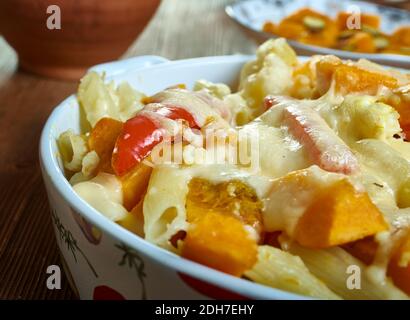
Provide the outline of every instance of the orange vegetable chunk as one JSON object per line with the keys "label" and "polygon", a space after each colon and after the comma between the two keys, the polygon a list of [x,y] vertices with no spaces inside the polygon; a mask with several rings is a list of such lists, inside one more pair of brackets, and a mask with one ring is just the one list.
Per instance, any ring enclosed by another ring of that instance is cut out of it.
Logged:
{"label": "orange vegetable chunk", "polygon": [[410,47],[410,26],[404,26],[399,28],[392,34],[391,39],[393,46],[400,46],[407,47],[407,50],[409,50],[408,47]]}
{"label": "orange vegetable chunk", "polygon": [[335,183],[328,188],[321,190],[313,202],[304,213],[297,223],[294,237],[302,246],[313,248],[325,248],[343,244],[357,240],[377,233],[386,230],[388,227],[381,213],[371,201],[367,193],[356,191],[351,183],[344,179]]}
{"label": "orange vegetable chunk", "polygon": [[146,191],[149,181],[150,176],[153,169],[143,163],[141,163],[136,166],[130,171],[124,175],[120,177],[122,185],[123,197],[123,204],[126,209],[130,211],[139,203]]}
{"label": "orange vegetable chunk", "polygon": [[342,64],[336,68],[334,75],[334,79],[336,87],[336,91],[343,94],[355,92],[360,92],[366,94],[375,95],[381,85],[391,89],[395,88],[397,85],[397,80],[394,78],[388,75],[363,69],[357,66],[346,64]]}
{"label": "orange vegetable chunk", "polygon": [[332,80],[334,72],[338,66],[342,64],[342,61],[338,58],[334,56],[325,56],[319,60],[316,64],[316,72],[317,90],[321,96],[328,91],[331,85]]}
{"label": "orange vegetable chunk", "polygon": [[242,222],[230,216],[211,212],[209,212],[199,219],[188,229],[186,237],[182,247],[181,255],[186,258],[218,270],[238,277],[242,275],[246,270],[250,269],[257,260],[257,247],[256,240],[252,239],[246,230]]}
{"label": "orange vegetable chunk", "polygon": [[[282,37],[297,40],[303,43],[326,47],[331,47],[335,42],[338,30],[335,22],[327,16],[320,13],[309,8],[302,8],[284,19],[278,24],[275,33]],[[318,28],[312,28],[306,23],[306,19],[313,19],[320,22],[322,26]]]}
{"label": "orange vegetable chunk", "polygon": [[304,29],[303,25],[297,22],[291,21],[283,21],[276,27],[275,31],[279,36],[284,37],[288,39],[296,40],[305,32]]}
{"label": "orange vegetable chunk", "polygon": [[239,180],[228,181],[214,184],[207,180],[199,178],[193,178],[189,184],[189,191],[186,198],[186,202],[187,222],[193,222],[202,217],[209,212],[229,215],[239,220],[245,224],[250,226],[261,236],[263,231],[262,218],[262,204],[255,193],[254,190]]}
{"label": "orange vegetable chunk", "polygon": [[389,264],[388,271],[388,275],[392,277],[394,284],[405,292],[410,295],[410,236],[408,236],[404,242],[400,247],[396,254],[392,258]]}
{"label": "orange vegetable chunk", "polygon": [[88,143],[90,150],[94,150],[98,155],[100,159],[99,170],[108,173],[113,173],[113,170],[111,166],[111,158],[114,147],[117,139],[123,127],[123,123],[117,120],[110,118],[101,118],[91,130],[89,138]]}
{"label": "orange vegetable chunk", "polygon": [[363,53],[375,53],[376,49],[373,37],[369,34],[365,32],[356,32],[347,42],[346,47],[351,51]]}
{"label": "orange vegetable chunk", "polygon": [[[361,26],[366,25],[364,26],[369,26],[373,28],[378,29],[380,25],[380,17],[376,15],[366,14],[362,13],[361,15],[360,13],[360,22]],[[339,12],[337,18],[337,23],[340,30],[343,30],[348,29],[348,21],[349,17],[352,17],[352,13],[348,12]],[[355,22],[357,21],[353,21],[351,22]]]}
{"label": "orange vegetable chunk", "polygon": [[377,94],[380,86],[384,86],[390,89],[396,88],[398,84],[396,79],[389,75],[369,70],[347,63],[343,63],[336,58],[329,57],[323,59],[317,63],[316,67],[318,91],[321,95],[327,92],[333,81],[335,85],[336,92],[341,94],[358,93],[373,95]]}
{"label": "orange vegetable chunk", "polygon": [[263,31],[269,33],[275,34],[276,27],[272,22],[268,21],[264,23],[263,27]]}

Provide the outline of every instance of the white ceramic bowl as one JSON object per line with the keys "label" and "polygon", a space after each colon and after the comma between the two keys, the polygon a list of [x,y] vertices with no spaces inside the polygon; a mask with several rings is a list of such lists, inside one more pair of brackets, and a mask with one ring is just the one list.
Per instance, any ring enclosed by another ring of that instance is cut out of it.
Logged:
{"label": "white ceramic bowl", "polygon": [[[77,196],[64,176],[55,139],[64,131],[70,128],[79,133],[81,126],[79,109],[75,95],[71,96],[61,103],[51,114],[43,129],[40,145],[40,163],[49,200],[53,222],[58,244],[62,255],[62,262],[70,283],[81,299],[123,298],[128,299],[177,299],[222,298],[278,299],[304,299],[304,297],[271,288],[225,274],[185,259],[147,242],[106,218]],[[201,58],[171,62],[163,58],[154,56],[145,56],[101,65],[91,68],[100,72],[105,71],[108,79],[117,82],[128,81],[133,87],[148,94],[152,94],[174,84],[184,83],[191,87],[198,78],[235,85],[242,65],[251,57],[241,56],[228,56]]]}

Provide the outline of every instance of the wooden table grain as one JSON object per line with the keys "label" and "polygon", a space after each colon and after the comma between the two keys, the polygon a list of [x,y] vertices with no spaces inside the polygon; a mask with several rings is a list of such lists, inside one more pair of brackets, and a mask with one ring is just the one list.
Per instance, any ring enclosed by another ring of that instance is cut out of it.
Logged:
{"label": "wooden table grain", "polygon": [[[65,97],[75,92],[77,83],[51,80],[31,75],[16,69],[17,57],[0,36],[0,299],[71,299],[76,298],[68,285],[67,280],[63,276],[61,290],[48,290],[46,286],[46,267],[53,264],[61,265],[52,227],[47,200],[41,177],[38,160],[38,143],[42,127],[53,108]],[[160,55],[172,59],[176,59],[210,55],[219,55],[237,53],[253,53],[255,48],[254,42],[243,34],[237,25],[228,19],[224,12],[224,6],[233,0],[164,0],[153,19],[139,38],[130,48],[124,57],[148,54]]]}

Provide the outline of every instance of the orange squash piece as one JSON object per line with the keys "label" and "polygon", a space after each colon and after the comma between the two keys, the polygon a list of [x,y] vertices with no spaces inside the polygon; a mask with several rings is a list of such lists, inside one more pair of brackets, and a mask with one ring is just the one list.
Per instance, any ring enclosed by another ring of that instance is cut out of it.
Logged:
{"label": "orange squash piece", "polygon": [[408,26],[404,26],[399,28],[391,35],[391,42],[393,46],[401,46],[409,48],[410,46],[410,27]]}
{"label": "orange squash piece", "polygon": [[308,98],[313,99],[319,97],[316,88],[316,74],[314,68],[312,68],[312,61],[308,61],[295,67],[292,74],[293,82],[294,83],[289,94],[293,97],[299,99]]}
{"label": "orange squash piece", "polygon": [[98,155],[100,159],[99,170],[108,173],[113,173],[113,170],[111,166],[111,158],[112,154],[115,144],[116,140],[122,129],[123,123],[117,120],[110,118],[101,118],[91,130],[89,138],[88,143],[90,150],[94,150]]}
{"label": "orange squash piece", "polygon": [[274,31],[278,35],[285,38],[293,40],[297,40],[304,32],[305,34],[305,28],[300,23],[292,21],[282,21],[282,22],[278,24]]}
{"label": "orange squash piece", "polygon": [[391,89],[395,89],[398,85],[397,79],[391,76],[384,74],[370,71],[348,63],[343,63],[338,59],[334,57],[330,57],[322,59],[316,65],[317,89],[322,96],[330,88],[332,81],[335,83],[335,91],[341,94],[358,93],[373,95],[376,94],[380,86],[384,86]]}
{"label": "orange squash piece", "polygon": [[336,91],[344,94],[356,92],[373,95],[377,93],[377,91],[380,86],[384,86],[391,89],[397,87],[397,80],[390,76],[383,74],[366,70],[353,65],[346,64],[342,64],[336,68],[334,75],[334,79],[336,87]]}
{"label": "orange squash piece", "polygon": [[342,61],[338,58],[334,56],[326,56],[322,58],[316,64],[316,85],[318,93],[321,95],[325,94],[329,89],[332,83],[333,75],[337,67],[341,65]]}
{"label": "orange squash piece", "polygon": [[123,206],[129,211],[133,209],[140,201],[145,193],[148,185],[150,176],[153,169],[143,163],[141,163],[136,166],[129,172],[122,176],[120,178],[122,184],[123,198]]}
{"label": "orange squash piece", "polygon": [[275,24],[271,23],[273,22],[268,21],[264,23],[263,27],[263,31],[268,33],[275,34],[276,34],[276,28]]}
{"label": "orange squash piece", "polygon": [[344,48],[350,51],[362,53],[374,53],[377,51],[375,45],[373,37],[369,34],[365,32],[356,32],[351,38],[350,37],[346,43]]}
{"label": "orange squash piece", "polygon": [[213,184],[207,180],[199,178],[193,178],[189,184],[189,190],[186,199],[187,222],[193,222],[210,212],[218,213],[225,215],[229,215],[254,228],[261,237],[263,230],[261,209],[262,211],[262,204],[253,190],[242,182],[238,180],[234,180],[215,184]]}
{"label": "orange squash piece", "polygon": [[181,251],[181,255],[186,258],[226,273],[239,277],[247,270],[251,268],[257,260],[257,245],[255,240],[251,238],[245,229],[243,223],[233,217],[212,212],[209,212],[194,222],[188,230]]}
{"label": "orange squash piece", "polygon": [[410,138],[410,100],[405,99],[405,95],[408,90],[405,89],[405,87],[400,87],[394,90],[394,94],[390,95],[381,100],[385,103],[393,107],[400,115],[399,121],[400,125],[403,130],[405,134],[407,139]]}
{"label": "orange squash piece", "polygon": [[[405,292],[410,295],[410,257],[409,259],[410,253],[410,236],[408,236],[404,242],[400,247],[396,254],[392,258],[389,264],[388,271],[388,275],[392,277],[394,284]],[[405,260],[404,263],[408,265],[402,265],[403,261],[400,260]],[[405,254],[407,259],[403,259]]]}
{"label": "orange squash piece", "polygon": [[[362,26],[365,25],[377,29],[380,27],[380,17],[376,15],[366,14],[362,13],[361,15],[360,13],[360,23]],[[353,13],[347,12],[339,12],[337,18],[337,23],[338,27],[340,30],[344,30],[348,29],[347,23],[350,16],[351,18],[352,14]]]}
{"label": "orange squash piece", "polygon": [[371,201],[367,193],[356,191],[350,182],[344,179],[333,184],[331,187],[323,189],[304,213],[297,223],[294,236],[295,240],[303,246],[313,248],[325,248],[343,244],[357,240],[385,230],[389,227],[388,226],[379,210]]}
{"label": "orange squash piece", "polygon": [[[299,41],[303,43],[311,44],[319,46],[328,47],[333,46],[336,40],[338,30],[335,22],[326,16],[309,8],[302,8],[284,19],[279,23],[275,30],[276,34],[282,37]],[[313,19],[321,21],[323,27],[316,30],[310,28],[304,23],[305,18]]]}

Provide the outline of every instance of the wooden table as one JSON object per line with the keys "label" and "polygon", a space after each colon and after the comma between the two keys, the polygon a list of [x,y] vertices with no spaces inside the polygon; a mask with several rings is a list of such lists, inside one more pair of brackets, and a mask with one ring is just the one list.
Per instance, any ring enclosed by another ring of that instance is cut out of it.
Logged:
{"label": "wooden table", "polygon": [[[75,92],[78,84],[41,78],[21,71],[16,71],[16,56],[0,37],[0,269],[0,299],[71,299],[75,297],[64,277],[62,281],[62,289],[51,291],[46,288],[46,267],[53,264],[60,264],[59,255],[53,233],[47,200],[40,173],[38,161],[38,142],[42,127],[52,109],[65,97]],[[156,15],[141,36],[131,47],[125,56],[131,56],[149,54],[161,55],[170,59],[176,59],[200,56],[239,53],[253,53],[256,47],[253,41],[247,38],[235,24],[224,13],[224,6],[233,0],[164,0]]]}

